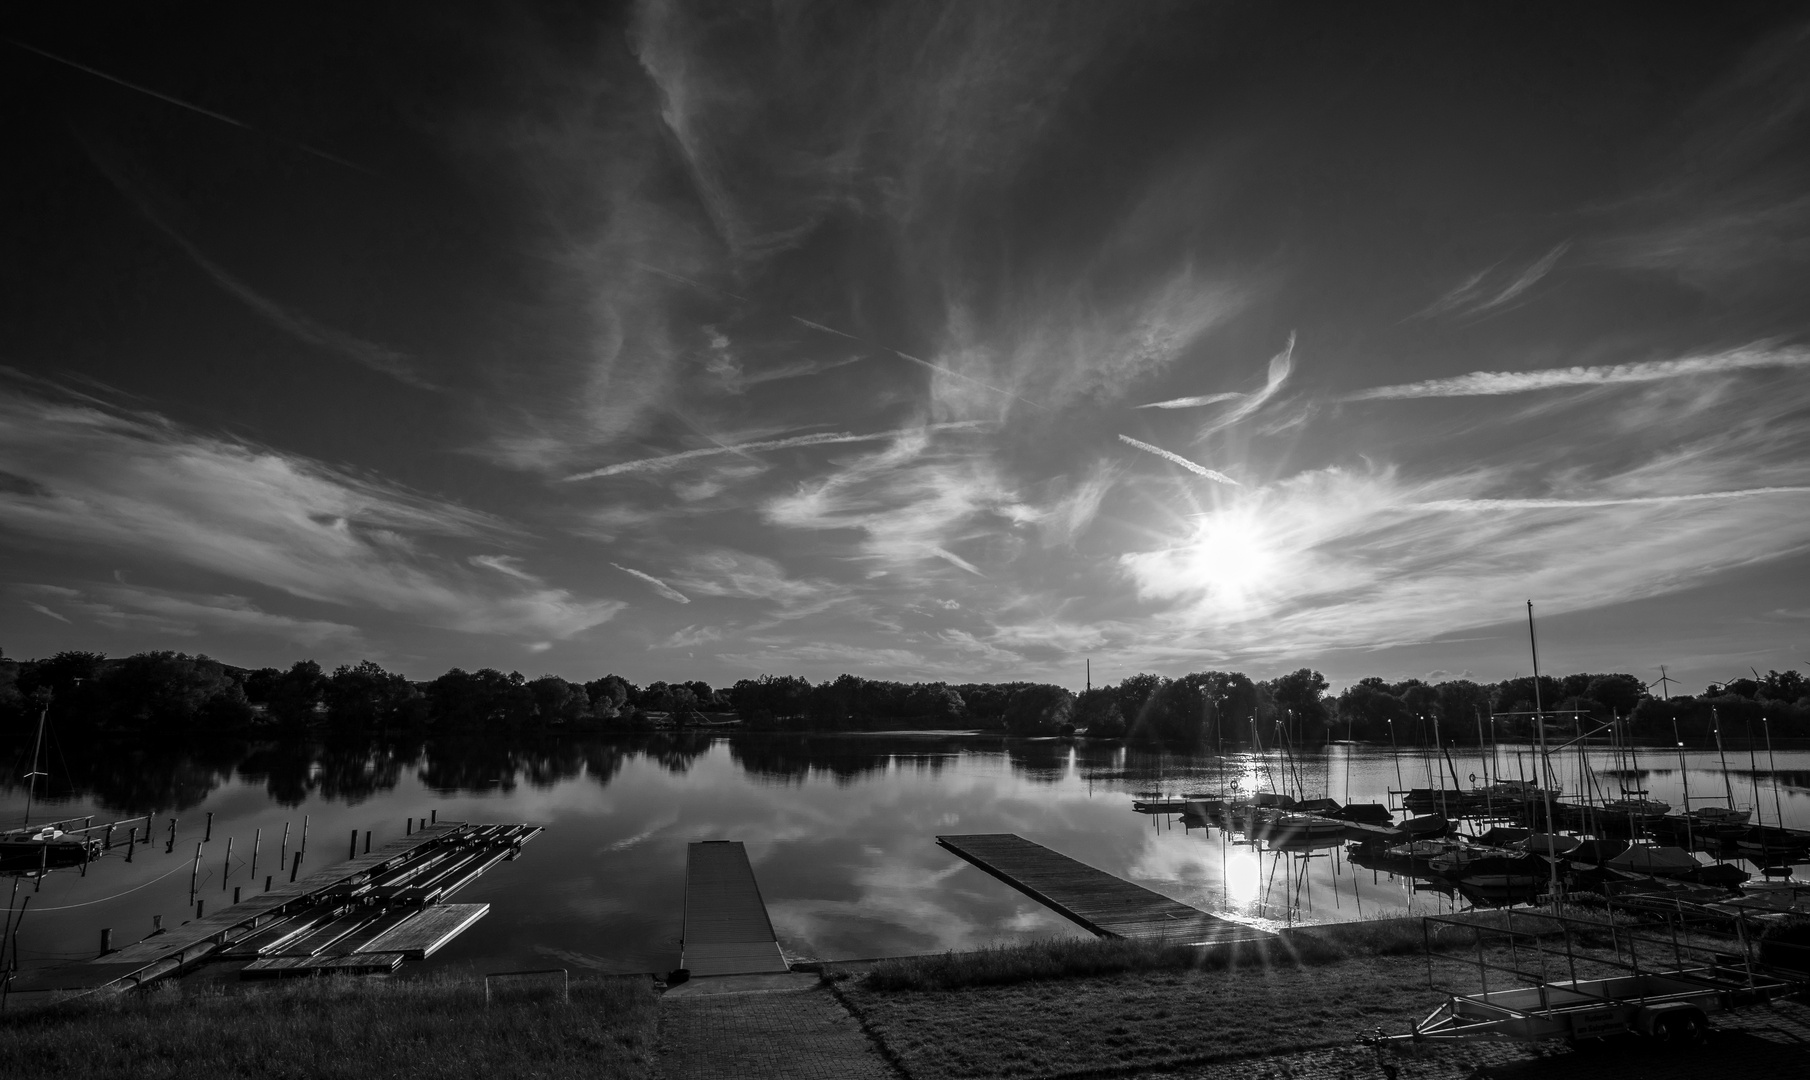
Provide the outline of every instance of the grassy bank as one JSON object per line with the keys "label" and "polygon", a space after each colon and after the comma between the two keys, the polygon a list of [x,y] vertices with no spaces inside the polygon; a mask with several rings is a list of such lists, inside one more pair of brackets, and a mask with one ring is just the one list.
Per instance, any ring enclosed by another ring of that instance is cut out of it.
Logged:
{"label": "grassy bank", "polygon": [[[1205,950],[1136,941],[1057,941],[877,963],[863,973],[832,973],[839,995],[917,1080],[983,1077],[1099,1076],[1351,1044],[1355,1036],[1380,1027],[1400,1032],[1432,1010],[1445,995],[1428,987],[1420,919],[1404,919],[1296,929],[1269,941]],[[1473,936],[1467,927],[1438,927],[1432,941],[1435,950],[1469,954]],[[1439,980],[1454,989],[1474,989],[1472,969],[1440,963]],[[1596,970],[1584,961],[1580,975]]]}
{"label": "grassy bank", "polygon": [[567,1005],[557,995],[516,990],[486,1007],[481,979],[448,976],[401,980],[321,979],[265,986],[184,988],[181,984],[119,999],[0,1017],[0,1075],[10,1078],[169,1077],[333,1078],[404,1077],[467,1078],[641,1078],[649,1076],[658,1000],[648,980],[574,975]]}

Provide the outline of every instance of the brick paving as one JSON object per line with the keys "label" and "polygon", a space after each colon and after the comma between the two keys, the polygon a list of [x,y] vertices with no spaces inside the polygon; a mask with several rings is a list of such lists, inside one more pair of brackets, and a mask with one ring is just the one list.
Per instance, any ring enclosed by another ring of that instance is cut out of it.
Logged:
{"label": "brick paving", "polygon": [[899,1080],[899,1076],[841,1003],[813,975],[736,983],[732,978],[694,980],[663,996],[660,1009],[658,1047],[659,1071],[670,1080]]}

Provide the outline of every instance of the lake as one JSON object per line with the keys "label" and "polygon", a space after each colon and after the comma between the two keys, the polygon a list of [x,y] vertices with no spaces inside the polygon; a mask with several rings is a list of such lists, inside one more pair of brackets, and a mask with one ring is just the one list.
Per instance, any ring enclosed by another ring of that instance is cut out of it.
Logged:
{"label": "lake", "polygon": [[[847,959],[922,953],[1085,932],[934,844],[938,833],[1012,832],[1206,910],[1270,925],[1450,911],[1466,902],[1350,863],[1339,846],[1306,853],[1265,852],[1214,831],[1131,810],[1135,793],[1295,788],[1347,802],[1390,802],[1389,790],[1484,777],[1485,762],[1474,748],[1438,752],[1336,744],[1293,755],[1178,755],[1108,745],[956,733],[801,735],[743,733],[621,737],[454,738],[210,744],[196,748],[52,742],[32,821],[93,815],[97,823],[155,811],[155,840],[125,862],[122,845],[91,867],[18,883],[17,900],[32,899],[19,939],[23,967],[94,955],[103,926],[120,946],[151,932],[153,915],[174,926],[194,913],[188,900],[195,845],[213,814],[211,838],[204,843],[198,894],[212,912],[239,886],[250,896],[277,870],[285,825],[293,853],[307,824],[306,872],[345,858],[351,830],[372,831],[374,844],[403,835],[408,817],[546,825],[519,860],[500,864],[456,898],[492,904],[491,914],[429,961],[405,969],[510,970],[544,965],[644,973],[676,967],[687,841],[731,838],[745,843],[783,948],[790,958]],[[1679,807],[1688,782],[1694,804],[1733,800],[1767,822],[1810,828],[1810,750],[1780,750],[1770,763],[1764,748],[1731,750],[1727,784],[1715,749],[1674,750],[1643,747],[1634,758],[1599,748],[1555,756],[1554,770],[1568,795],[1592,776],[1600,791],[1639,787]],[[3,751],[18,762],[0,792],[0,821],[16,826],[24,818],[28,745]],[[1488,768],[1502,777],[1531,775],[1531,752],[1502,745]],[[170,816],[179,818],[177,844],[165,853]],[[0,877],[3,905],[16,883]]]}

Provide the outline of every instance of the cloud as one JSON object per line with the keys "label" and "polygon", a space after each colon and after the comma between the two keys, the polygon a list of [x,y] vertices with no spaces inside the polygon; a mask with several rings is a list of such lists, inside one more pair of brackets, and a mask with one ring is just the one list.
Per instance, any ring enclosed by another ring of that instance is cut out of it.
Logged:
{"label": "cloud", "polygon": [[[362,641],[359,629],[348,624],[329,620],[299,618],[266,611],[244,596],[186,593],[132,586],[108,585],[90,586],[83,590],[41,585],[20,586],[23,592],[51,595],[82,617],[112,630],[165,633],[192,638],[204,630],[232,635],[261,634],[311,648],[327,645],[355,645]],[[34,602],[31,607],[45,610]]]}
{"label": "cloud", "polygon": [[827,583],[801,581],[789,577],[783,567],[773,559],[724,548],[691,554],[682,570],[674,578],[675,582],[693,594],[726,597],[735,597],[776,601],[788,606],[808,603],[820,599],[829,587]]}
{"label": "cloud", "polygon": [[1475,372],[1456,377],[1365,389],[1345,396],[1347,401],[1503,395],[1558,388],[1625,384],[1730,373],[1749,369],[1810,367],[1810,351],[1802,348],[1776,348],[1762,343],[1720,353],[1669,360],[1610,365],[1537,370],[1522,372]]}
{"label": "cloud", "polygon": [[497,555],[472,555],[467,560],[473,565],[484,567],[517,579],[538,584],[540,580],[520,568],[521,561],[518,557]]}
{"label": "cloud", "polygon": [[977,422],[954,422],[926,425],[921,428],[854,434],[846,432],[824,433],[703,448],[655,457],[628,461],[565,477],[564,481],[571,482],[648,471],[663,471],[722,454],[738,454],[823,445],[847,444],[888,440],[919,431],[936,431],[970,429],[980,426]]}
{"label": "cloud", "polygon": [[691,648],[719,640],[723,637],[723,632],[719,627],[690,624],[672,633],[660,644],[663,648]]}
{"label": "cloud", "polygon": [[1778,486],[1724,491],[1587,499],[1529,498],[1518,499],[1480,498],[1437,500],[1419,504],[1417,509],[1463,511],[1519,510],[1561,510],[1600,507],[1671,504],[1692,502],[1749,498],[1767,496],[1810,493],[1810,486]]}
{"label": "cloud", "polygon": [[1237,482],[1224,474],[1193,462],[1177,454],[1119,433],[1118,438],[1125,443],[1139,449],[1163,458],[1183,467],[1196,474],[1226,485],[1238,486]]}
{"label": "cloud", "polygon": [[67,624],[72,622],[68,618],[39,603],[29,602],[26,606],[39,613]]}
{"label": "cloud", "polygon": [[171,223],[176,214],[173,199],[152,193],[151,184],[137,177],[122,152],[78,131],[77,136],[92,161],[149,223],[177,245],[218,287],[292,337],[340,355],[405,384],[424,390],[440,390],[439,386],[421,372],[417,361],[399,350],[331,327],[263,294],[206,255],[199,247]]}
{"label": "cloud", "polygon": [[1271,359],[1264,388],[1254,394],[1235,392],[1225,392],[1199,396],[1177,398],[1141,405],[1136,408],[1178,409],[1198,407],[1232,401],[1245,402],[1227,423],[1234,422],[1258,408],[1279,390],[1292,370],[1292,357],[1296,336],[1291,332],[1283,350]]}
{"label": "cloud", "polygon": [[1257,392],[1246,396],[1232,409],[1204,426],[1196,435],[1197,442],[1216,432],[1238,423],[1262,409],[1284,386],[1293,370],[1293,354],[1297,340],[1295,332],[1291,332],[1282,350],[1269,360],[1265,386]]}
{"label": "cloud", "polygon": [[1510,303],[1547,276],[1571,247],[1571,241],[1567,240],[1556,245],[1504,284],[1493,273],[1493,267],[1475,274],[1416,314],[1415,318],[1429,318],[1446,315],[1461,318],[1485,314]]}
{"label": "cloud", "polygon": [[92,399],[46,393],[25,394],[0,382],[0,461],[50,494],[0,493],[0,522],[10,542],[181,566],[351,610],[384,611],[452,630],[562,638],[607,621],[621,608],[620,602],[583,600],[562,589],[520,582],[499,587],[495,574],[479,579],[462,559],[439,552],[461,544],[515,541],[520,531],[501,519],[269,448],[187,430],[155,414],[109,408]]}
{"label": "cloud", "polygon": [[614,568],[642,580],[650,585],[656,593],[664,598],[680,604],[690,604],[690,598],[674,589],[658,578],[638,570],[611,563]]}

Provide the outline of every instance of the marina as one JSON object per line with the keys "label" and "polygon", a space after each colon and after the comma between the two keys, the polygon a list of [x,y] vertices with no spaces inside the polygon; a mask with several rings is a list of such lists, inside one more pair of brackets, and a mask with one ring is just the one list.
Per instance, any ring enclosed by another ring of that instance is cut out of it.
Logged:
{"label": "marina", "polygon": [[437,823],[410,830],[410,835],[320,869],[297,881],[273,885],[267,891],[84,962],[29,969],[12,977],[5,986],[10,1001],[42,993],[59,995],[120,992],[188,973],[205,964],[233,964],[241,978],[264,978],[329,971],[389,972],[406,960],[423,960],[471,926],[489,910],[488,904],[449,904],[444,901],[498,863],[515,857],[541,831],[539,826]]}

